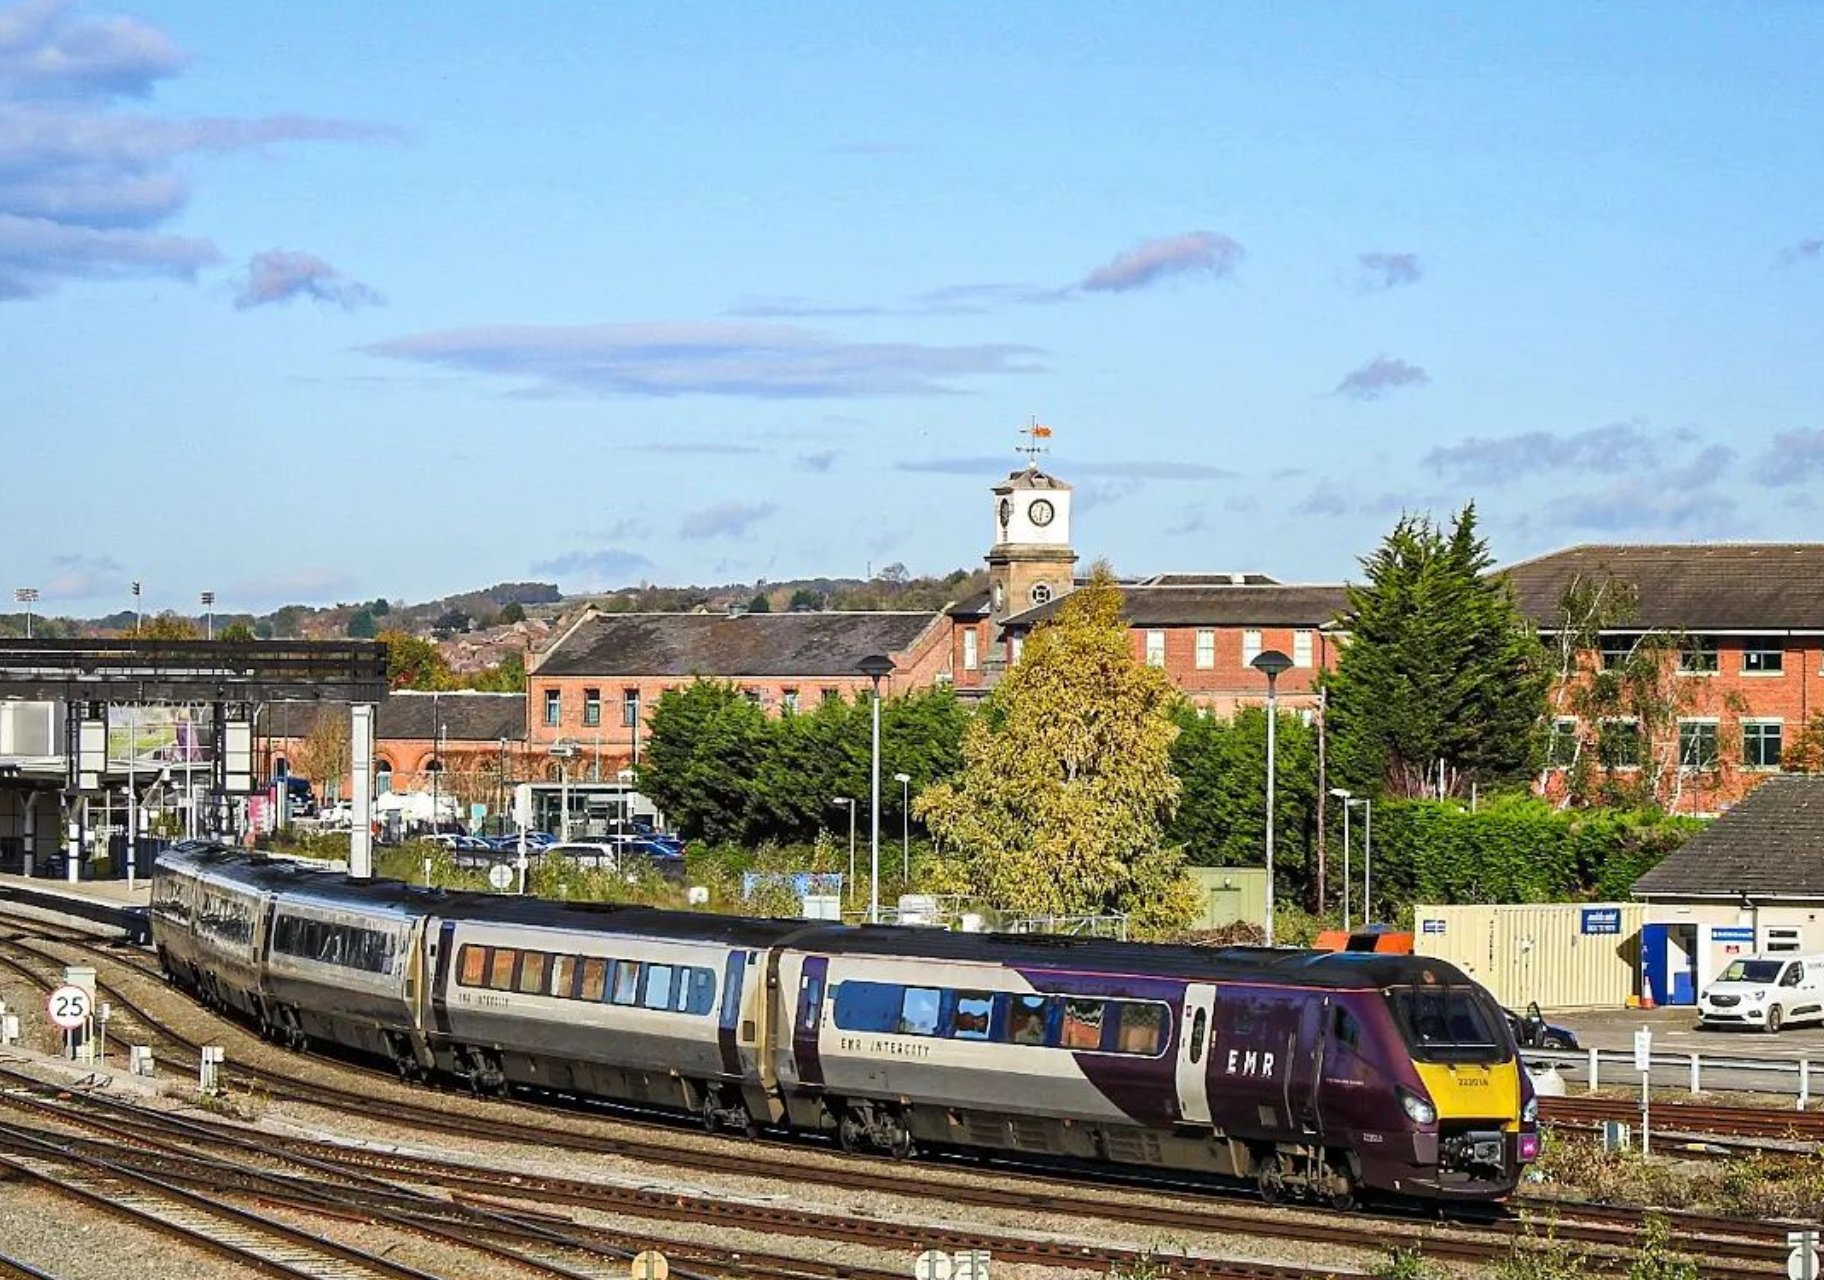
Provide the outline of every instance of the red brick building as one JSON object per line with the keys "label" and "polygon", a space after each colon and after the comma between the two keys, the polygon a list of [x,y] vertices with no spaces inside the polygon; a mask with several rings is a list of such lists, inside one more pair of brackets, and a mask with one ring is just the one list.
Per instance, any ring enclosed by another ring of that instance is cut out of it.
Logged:
{"label": "red brick building", "polygon": [[[1564,794],[1575,771],[1644,790],[1668,808],[1687,813],[1716,813],[1739,799],[1767,776],[1779,772],[1800,733],[1824,707],[1824,544],[1581,545],[1523,562],[1504,570],[1523,609],[1550,641],[1568,629],[1561,603],[1574,585],[1600,586],[1635,602],[1631,615],[1599,630],[1598,648],[1577,654],[1572,680],[1555,688],[1552,763],[1542,783],[1548,794]],[[1647,700],[1582,714],[1577,689],[1624,665],[1630,655],[1651,650],[1659,673]]]}
{"label": "red brick building", "polygon": [[951,620],[942,612],[865,612],[623,614],[586,612],[545,651],[532,656],[526,697],[530,748],[544,754],[560,739],[578,747],[582,762],[600,761],[601,777],[611,778],[631,761],[646,732],[647,718],[663,692],[705,678],[735,683],[760,707],[776,715],[835,697],[852,698],[872,690],[871,680],[858,669],[862,658],[883,654],[893,662],[893,672],[881,683],[884,697],[951,681]]}

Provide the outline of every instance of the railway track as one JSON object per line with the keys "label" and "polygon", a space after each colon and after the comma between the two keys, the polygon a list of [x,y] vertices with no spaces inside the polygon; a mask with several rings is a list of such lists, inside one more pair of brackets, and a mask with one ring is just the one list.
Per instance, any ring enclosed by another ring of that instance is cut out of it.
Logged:
{"label": "railway track", "polygon": [[[985,1187],[884,1172],[868,1158],[843,1158],[827,1172],[796,1157],[779,1158],[740,1142],[740,1172],[792,1182],[821,1181],[838,1187],[1069,1216],[1087,1216],[1156,1228],[1286,1236],[1361,1248],[1363,1220],[1358,1216],[1347,1227],[1305,1221],[1295,1215],[1219,1209],[1204,1203],[1115,1202],[1107,1196],[1057,1190],[1056,1179],[1021,1172],[1017,1187]],[[1395,1217],[1374,1222],[1382,1243],[1418,1247],[1436,1257],[1480,1261],[1491,1255],[1490,1234],[1508,1248],[1536,1233],[1598,1249],[1627,1249],[1639,1233],[1640,1212],[1531,1200],[1520,1205],[1521,1216],[1453,1223],[1450,1228],[1416,1227]],[[418,1128],[517,1143],[531,1142],[709,1172],[729,1172],[726,1154],[506,1119],[389,1102],[390,1116]],[[1783,1255],[1783,1229],[1745,1221],[1686,1214],[1668,1214],[1677,1235],[1717,1260],[1706,1274],[1761,1274]],[[291,1098],[374,1118],[373,1096],[239,1063],[235,1071]],[[193,1056],[198,1047],[161,1026],[116,988],[108,989],[118,1008],[159,1032],[165,1043]],[[540,1193],[553,1200],[603,1196],[600,1184],[539,1179]],[[499,1195],[501,1189],[470,1169],[456,1175],[445,1169],[445,1183],[467,1179],[464,1194]],[[1142,1179],[1112,1182],[1180,1196],[1192,1189],[1185,1182]],[[124,959],[88,940],[59,939],[154,976],[146,965]],[[771,1230],[814,1230],[829,1226],[804,1217],[792,1223],[774,1217]],[[635,1197],[626,1201],[626,1212],[663,1216],[662,1197],[643,1207]],[[14,946],[45,961],[57,962],[27,942],[14,939]],[[424,1168],[405,1169],[392,1157],[394,1173],[429,1177]],[[1481,1234],[1478,1240],[1439,1234],[1452,1228]],[[526,1186],[526,1176],[514,1173],[514,1186]],[[951,1247],[993,1247],[979,1242]]]}
{"label": "railway track", "polygon": [[53,1274],[11,1256],[0,1254],[0,1280],[58,1280]]}
{"label": "railway track", "polygon": [[[1802,1112],[1770,1108],[1711,1106],[1693,1103],[1655,1101],[1651,1107],[1655,1131],[1702,1136],[1780,1140],[1798,1143],[1824,1143],[1824,1112]],[[1614,1119],[1638,1124],[1640,1113],[1638,1103],[1630,1099],[1591,1097],[1555,1097],[1541,1100],[1541,1118],[1555,1123],[1593,1127]]]}

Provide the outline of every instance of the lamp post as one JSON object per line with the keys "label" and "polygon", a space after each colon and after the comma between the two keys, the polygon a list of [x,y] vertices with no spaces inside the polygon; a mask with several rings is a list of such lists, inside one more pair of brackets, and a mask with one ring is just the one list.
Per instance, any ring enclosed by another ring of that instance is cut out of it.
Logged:
{"label": "lamp post", "polygon": [[38,588],[26,587],[20,587],[15,590],[15,600],[24,606],[25,620],[25,638],[31,639],[33,635],[33,614],[32,605],[39,600],[40,594]]}
{"label": "lamp post", "polygon": [[1266,809],[1266,942],[1269,947],[1274,945],[1275,886],[1274,879],[1276,756],[1276,683],[1278,676],[1293,665],[1292,660],[1279,650],[1266,650],[1255,657],[1250,665],[1263,673],[1267,681],[1267,754]]}
{"label": "lamp post", "polygon": [[560,843],[567,843],[569,818],[568,805],[568,760],[576,753],[577,748],[566,740],[559,738],[549,749],[549,754],[560,760],[560,817],[558,834]]}
{"label": "lamp post", "polygon": [[856,829],[855,812],[855,799],[848,797],[838,797],[831,800],[831,805],[846,805],[848,809],[849,841],[849,867],[848,878],[845,884],[847,895],[853,900],[853,882],[855,878]]}
{"label": "lamp post", "polygon": [[893,672],[894,663],[887,655],[876,654],[863,658],[858,664],[858,669],[871,680],[873,689],[872,714],[872,746],[870,779],[871,791],[870,888],[869,923],[877,923],[879,916],[879,852],[881,680]]}
{"label": "lamp post", "polygon": [[[1350,929],[1350,812],[1352,805],[1352,794],[1349,790],[1341,788],[1329,788],[1329,794],[1343,801],[1344,831],[1344,843],[1343,850],[1344,868],[1342,902],[1342,923],[1345,933]],[[1320,913],[1323,906],[1320,899]]]}
{"label": "lamp post", "polygon": [[910,775],[903,772],[894,774],[895,780],[902,784],[902,887],[909,887],[909,791]]}
{"label": "lamp post", "polygon": [[444,753],[443,748],[445,725],[438,719],[434,727],[432,773],[433,801],[431,818],[433,834],[441,832],[440,795],[440,780],[444,767]]}
{"label": "lamp post", "polygon": [[136,580],[131,583],[131,592],[134,599],[135,623],[135,638],[141,634],[143,614],[142,609],[142,583]]}
{"label": "lamp post", "polygon": [[1364,798],[1357,802],[1364,806],[1365,814],[1364,847],[1364,886],[1362,909],[1365,926],[1372,922],[1372,900],[1371,896],[1372,880],[1372,798]]}
{"label": "lamp post", "polygon": [[213,606],[215,602],[215,593],[211,591],[203,591],[200,596],[200,600],[206,611],[206,639],[213,641]]}

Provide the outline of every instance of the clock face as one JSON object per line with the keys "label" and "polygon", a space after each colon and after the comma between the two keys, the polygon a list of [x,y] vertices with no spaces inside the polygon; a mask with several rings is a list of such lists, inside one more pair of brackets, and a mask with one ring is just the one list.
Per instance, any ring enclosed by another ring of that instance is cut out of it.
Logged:
{"label": "clock face", "polygon": [[999,504],[999,521],[1004,529],[1009,523],[1011,516],[1011,504],[1010,500],[1003,498]]}
{"label": "clock face", "polygon": [[1029,508],[1029,517],[1034,525],[1042,527],[1048,525],[1054,517],[1055,513],[1052,503],[1044,499],[1040,499],[1033,502]]}

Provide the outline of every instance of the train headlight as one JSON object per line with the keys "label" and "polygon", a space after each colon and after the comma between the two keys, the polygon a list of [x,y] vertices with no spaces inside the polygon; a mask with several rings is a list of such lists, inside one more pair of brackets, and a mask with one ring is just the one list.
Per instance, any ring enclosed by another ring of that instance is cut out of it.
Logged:
{"label": "train headlight", "polygon": [[1402,1107],[1409,1118],[1416,1124],[1427,1125],[1434,1123],[1437,1118],[1437,1110],[1430,1101],[1404,1088],[1395,1088]]}
{"label": "train headlight", "polygon": [[1532,1124],[1537,1122],[1539,1109],[1537,1097],[1532,1097],[1527,1099],[1522,1108],[1521,1117],[1524,1123]]}

